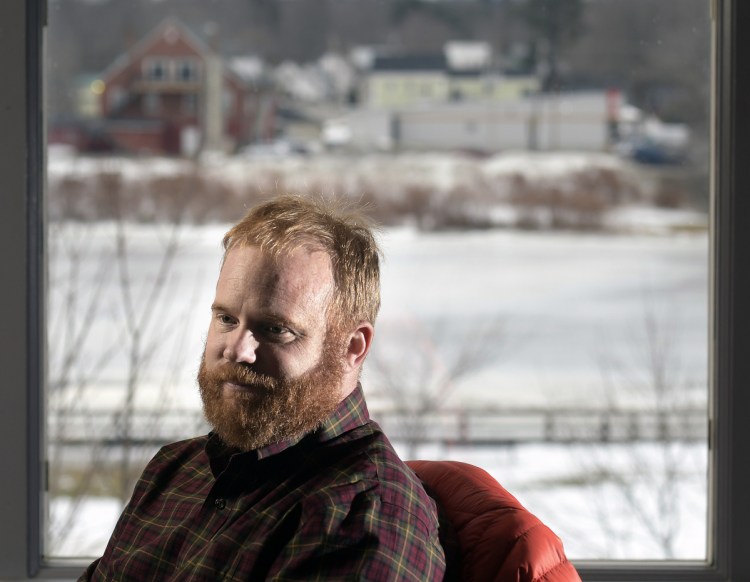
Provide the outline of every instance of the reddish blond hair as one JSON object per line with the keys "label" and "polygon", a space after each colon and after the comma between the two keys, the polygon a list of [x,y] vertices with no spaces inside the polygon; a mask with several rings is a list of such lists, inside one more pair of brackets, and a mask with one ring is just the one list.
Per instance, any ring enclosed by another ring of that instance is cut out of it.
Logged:
{"label": "reddish blond hair", "polygon": [[223,240],[225,255],[233,248],[239,246],[256,246],[273,257],[284,255],[300,247],[308,247],[326,252],[331,262],[335,287],[329,310],[339,325],[352,326],[364,321],[374,324],[380,305],[380,277],[379,266],[380,252],[374,236],[372,223],[356,210],[330,201],[285,195],[252,208],[243,219],[227,232]]}

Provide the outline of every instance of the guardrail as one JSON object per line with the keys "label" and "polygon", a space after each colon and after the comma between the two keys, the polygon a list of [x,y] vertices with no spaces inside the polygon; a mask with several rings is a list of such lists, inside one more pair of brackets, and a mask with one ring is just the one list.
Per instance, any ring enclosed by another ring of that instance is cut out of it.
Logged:
{"label": "guardrail", "polygon": [[[708,439],[709,425],[706,410],[694,408],[665,411],[642,410],[558,409],[527,409],[446,410],[417,412],[393,410],[374,411],[372,416],[382,427],[391,440],[415,443],[439,443],[457,445],[493,445],[537,442],[558,443],[581,442],[622,442],[699,441]],[[88,414],[78,411],[64,415],[50,415],[47,432],[51,442],[68,445],[86,445],[101,443],[116,446],[127,442],[137,445],[156,445],[186,438],[207,432],[209,428],[199,410],[170,410],[164,412],[134,411],[128,417],[120,412],[102,411]]]}
{"label": "guardrail", "polygon": [[621,410],[517,409],[498,411],[494,410],[442,412],[413,415],[398,412],[379,416],[379,421],[388,435],[394,440],[406,439],[415,442],[440,442],[458,444],[487,444],[529,442],[600,442],[670,441],[699,441],[708,439],[708,420],[705,410],[694,409],[674,411],[668,413],[645,410]]}

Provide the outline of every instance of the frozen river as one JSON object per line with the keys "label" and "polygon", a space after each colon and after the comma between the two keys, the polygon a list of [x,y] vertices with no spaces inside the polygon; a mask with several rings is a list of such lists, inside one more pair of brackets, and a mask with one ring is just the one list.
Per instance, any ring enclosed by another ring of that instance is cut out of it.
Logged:
{"label": "frozen river", "polygon": [[[382,271],[382,304],[373,352],[363,381],[374,408],[390,406],[382,369],[393,369],[403,380],[402,390],[433,391],[448,408],[558,406],[603,402],[608,391],[627,381],[644,383],[654,370],[657,349],[664,369],[692,402],[702,403],[706,396],[708,317],[708,244],[706,234],[650,236],[499,231],[428,233],[404,229],[383,231],[380,238],[385,258]],[[201,351],[221,255],[220,242],[226,226],[184,228],[180,231],[177,250],[163,284],[155,293],[153,285],[170,232],[164,228],[126,227],[127,284],[123,283],[115,249],[115,229],[110,225],[75,227],[52,238],[55,245],[51,263],[50,346],[51,375],[54,379],[73,328],[83,326],[87,333],[77,335],[75,352],[80,354],[78,376],[92,379],[85,388],[96,388],[100,405],[114,404],[134,353],[143,361],[138,372],[138,398],[146,407],[159,386],[179,408],[200,406],[193,379]],[[75,308],[69,308],[70,256],[66,249],[77,249],[81,257]],[[129,331],[136,322],[140,327],[137,347]],[[638,398],[640,393],[628,391],[621,398]],[[122,289],[130,291],[130,308]]]}
{"label": "frozen river", "polygon": [[[383,324],[396,335],[405,322],[432,323],[432,336],[444,360],[464,350],[490,348],[484,363],[463,377],[455,395],[465,403],[509,405],[566,404],[599,397],[603,373],[612,372],[614,367],[645,368],[648,356],[646,329],[652,320],[658,334],[669,338],[684,381],[705,385],[707,327],[707,243],[705,237],[644,237],[504,232],[427,235],[394,232],[383,241],[387,256],[384,274]],[[435,322],[445,325],[434,331]]]}

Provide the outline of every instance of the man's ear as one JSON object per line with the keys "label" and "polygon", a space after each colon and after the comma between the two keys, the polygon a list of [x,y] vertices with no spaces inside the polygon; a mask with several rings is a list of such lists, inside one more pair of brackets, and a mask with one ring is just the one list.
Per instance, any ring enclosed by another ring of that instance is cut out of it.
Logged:
{"label": "man's ear", "polygon": [[371,323],[364,321],[359,323],[353,332],[349,336],[349,340],[346,352],[346,359],[347,363],[350,368],[357,368],[361,366],[369,351],[374,334],[374,329]]}

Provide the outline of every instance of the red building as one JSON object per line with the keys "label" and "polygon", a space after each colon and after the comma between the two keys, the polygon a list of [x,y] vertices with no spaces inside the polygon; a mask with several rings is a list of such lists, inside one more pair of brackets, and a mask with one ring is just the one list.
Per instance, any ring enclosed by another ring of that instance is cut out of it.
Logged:
{"label": "red building", "polygon": [[273,134],[275,102],[273,89],[258,80],[245,80],[230,69],[210,46],[177,20],[169,19],[115,60],[101,75],[101,110],[104,130],[118,150],[139,153],[191,155],[205,149],[233,151],[239,146],[258,140],[268,140]]}

